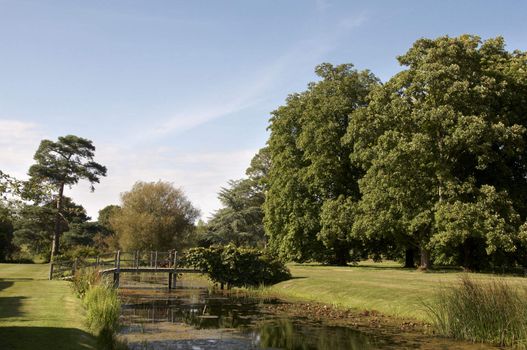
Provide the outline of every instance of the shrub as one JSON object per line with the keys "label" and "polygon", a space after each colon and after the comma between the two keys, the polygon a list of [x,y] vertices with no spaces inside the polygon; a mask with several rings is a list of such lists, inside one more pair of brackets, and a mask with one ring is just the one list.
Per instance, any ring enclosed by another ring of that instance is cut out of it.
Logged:
{"label": "shrub", "polygon": [[279,260],[255,248],[237,247],[232,244],[224,246],[212,246],[208,248],[194,248],[190,249],[180,263],[184,265],[193,267],[208,275],[215,282],[232,286],[252,286],[273,284],[290,278],[291,274],[284,264]]}
{"label": "shrub", "polygon": [[486,342],[501,346],[516,346],[522,348],[527,348],[527,308],[526,289],[522,290],[499,279],[484,282],[472,279],[467,276],[463,276],[459,284],[448,288],[442,288],[438,295],[437,303],[426,305],[429,313],[438,332],[443,335],[475,342]]}

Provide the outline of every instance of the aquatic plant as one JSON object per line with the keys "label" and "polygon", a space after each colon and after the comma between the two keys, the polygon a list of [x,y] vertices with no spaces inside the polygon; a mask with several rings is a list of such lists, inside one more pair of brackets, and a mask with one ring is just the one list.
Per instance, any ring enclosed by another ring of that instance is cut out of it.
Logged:
{"label": "aquatic plant", "polygon": [[510,284],[503,279],[495,278],[491,280],[483,281],[477,280],[465,275],[460,278],[460,283],[455,285],[441,288],[435,303],[425,305],[438,333],[443,335],[459,339],[463,339],[475,342],[485,342],[501,346],[514,346],[527,349],[527,290]]}

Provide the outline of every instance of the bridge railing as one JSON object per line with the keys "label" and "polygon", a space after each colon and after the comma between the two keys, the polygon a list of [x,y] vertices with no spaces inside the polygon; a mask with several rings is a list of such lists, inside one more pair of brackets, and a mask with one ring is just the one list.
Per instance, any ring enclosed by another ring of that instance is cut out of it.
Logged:
{"label": "bridge railing", "polygon": [[95,257],[83,258],[79,258],[72,260],[66,260],[54,261],[50,263],[49,279],[71,279],[75,274],[78,269],[91,267],[101,271],[115,269],[119,270],[122,268],[131,269],[176,269],[177,263],[177,251],[173,250],[169,251],[130,251],[132,252],[119,251],[112,253],[101,254]]}

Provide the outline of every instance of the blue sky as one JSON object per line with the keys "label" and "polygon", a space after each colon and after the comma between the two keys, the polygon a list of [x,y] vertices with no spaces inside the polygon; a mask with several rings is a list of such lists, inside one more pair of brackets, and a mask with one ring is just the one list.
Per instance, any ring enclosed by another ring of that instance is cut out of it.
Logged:
{"label": "blue sky", "polygon": [[215,195],[228,179],[242,177],[251,157],[266,142],[269,113],[283,103],[287,94],[304,90],[307,83],[316,79],[312,69],[320,62],[353,63],[359,69],[370,69],[384,81],[400,69],[395,58],[406,51],[417,38],[443,35],[476,34],[484,38],[504,35],[509,49],[527,50],[527,2],[507,0],[495,1],[409,1],[264,0],[256,1],[65,0],[61,1],[31,0],[0,0],[0,169],[23,178],[41,139],[73,134],[91,139],[97,148],[96,159],[108,167],[108,175],[92,194],[84,183],[66,191],[95,218],[98,210],[108,204],[119,203],[119,193],[130,189],[135,181],[165,180],[183,188],[194,204],[201,209],[204,219],[219,206]]}

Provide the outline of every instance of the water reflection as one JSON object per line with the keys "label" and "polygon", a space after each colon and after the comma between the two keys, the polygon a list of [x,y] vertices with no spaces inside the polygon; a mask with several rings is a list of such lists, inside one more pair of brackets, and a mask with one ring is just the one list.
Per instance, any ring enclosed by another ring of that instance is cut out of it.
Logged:
{"label": "water reflection", "polygon": [[[166,323],[187,325],[197,330],[236,330],[236,333],[222,334],[218,336],[224,342],[233,340],[227,338],[231,336],[235,337],[240,348],[281,349],[293,350],[376,349],[382,342],[367,335],[347,327],[332,327],[314,323],[306,319],[279,317],[269,311],[268,306],[282,302],[276,299],[258,299],[245,296],[228,295],[211,293],[205,289],[190,289],[182,287],[170,293],[152,293],[147,290],[123,290],[123,320],[127,327],[126,333],[145,332],[145,325]],[[197,338],[194,342],[188,339],[180,339],[169,342],[178,349],[208,349],[202,339]],[[220,349],[222,344],[212,342],[210,349]],[[162,348],[170,348],[164,340]],[[234,344],[230,343],[224,348],[232,348]],[[189,347],[181,346],[184,342]],[[172,333],[178,333],[175,328]]]}
{"label": "water reflection", "polygon": [[278,319],[260,325],[253,333],[253,337],[259,346],[265,348],[270,348],[294,350],[325,350],[342,349],[357,350],[362,349],[366,350],[373,349],[377,349],[385,343],[368,335],[350,328],[342,327],[319,326],[317,327],[296,323],[289,319]]}

